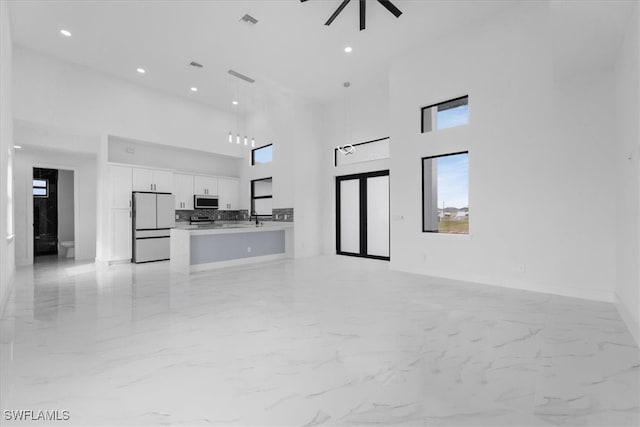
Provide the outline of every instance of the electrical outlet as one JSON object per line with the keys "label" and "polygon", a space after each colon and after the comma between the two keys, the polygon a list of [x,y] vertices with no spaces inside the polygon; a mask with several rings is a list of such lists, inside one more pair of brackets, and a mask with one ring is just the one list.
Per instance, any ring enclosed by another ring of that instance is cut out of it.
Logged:
{"label": "electrical outlet", "polygon": [[519,265],[519,270],[521,273],[525,273],[526,271],[526,263],[525,265],[524,263]]}
{"label": "electrical outlet", "polygon": [[249,247],[251,246],[247,247],[247,252],[250,253],[251,253],[251,247]]}

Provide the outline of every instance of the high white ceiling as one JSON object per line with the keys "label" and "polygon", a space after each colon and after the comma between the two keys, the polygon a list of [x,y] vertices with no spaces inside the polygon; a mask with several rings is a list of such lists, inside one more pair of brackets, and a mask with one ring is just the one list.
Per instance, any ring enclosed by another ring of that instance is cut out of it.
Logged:
{"label": "high white ceiling", "polygon": [[[355,88],[385,80],[391,59],[408,50],[486,21],[518,3],[504,0],[394,0],[394,4],[404,13],[398,20],[376,1],[367,0],[367,30],[358,30],[358,0],[352,1],[330,27],[323,25],[342,0],[310,0],[304,3],[292,0],[106,1],[99,0],[45,1],[11,1],[10,9],[13,39],[16,44],[177,95],[191,98],[224,109],[229,108],[233,80],[226,71],[233,69],[252,77],[259,82],[267,82],[323,102],[340,97],[343,81],[351,81]],[[238,21],[246,12],[259,20],[258,24],[252,27]],[[205,65],[202,70],[187,65],[193,60]],[[72,31],[70,39],[60,35],[60,28]],[[135,71],[141,66],[148,71],[142,76]],[[343,49],[348,45],[353,47],[352,54],[346,54]],[[200,88],[197,93],[189,92],[191,85]]]}

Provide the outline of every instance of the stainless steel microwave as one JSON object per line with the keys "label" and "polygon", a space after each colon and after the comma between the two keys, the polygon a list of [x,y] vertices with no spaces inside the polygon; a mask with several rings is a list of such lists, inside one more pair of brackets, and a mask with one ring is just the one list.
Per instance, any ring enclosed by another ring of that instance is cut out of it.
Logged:
{"label": "stainless steel microwave", "polygon": [[194,195],[194,209],[218,209],[218,196],[206,195]]}

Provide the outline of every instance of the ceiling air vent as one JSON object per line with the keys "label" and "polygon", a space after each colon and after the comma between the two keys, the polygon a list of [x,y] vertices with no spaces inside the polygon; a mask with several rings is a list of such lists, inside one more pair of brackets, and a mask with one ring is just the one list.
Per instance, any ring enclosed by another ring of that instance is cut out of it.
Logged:
{"label": "ceiling air vent", "polygon": [[245,14],[241,19],[240,17],[240,22],[242,22],[249,25],[254,25],[258,23],[258,20],[248,14]]}
{"label": "ceiling air vent", "polygon": [[203,68],[203,65],[197,62],[193,61],[189,63],[189,65],[196,68]]}

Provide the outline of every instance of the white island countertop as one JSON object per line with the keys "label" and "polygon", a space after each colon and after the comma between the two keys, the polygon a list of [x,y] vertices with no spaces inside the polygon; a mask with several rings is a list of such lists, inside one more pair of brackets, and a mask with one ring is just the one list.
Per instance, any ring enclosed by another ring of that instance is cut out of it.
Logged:
{"label": "white island countertop", "polygon": [[171,237],[170,244],[171,249],[170,262],[172,270],[187,274],[196,271],[293,257],[293,222],[265,222],[257,226],[248,222],[235,222],[204,225],[194,225],[182,224],[172,229],[170,233]]}

